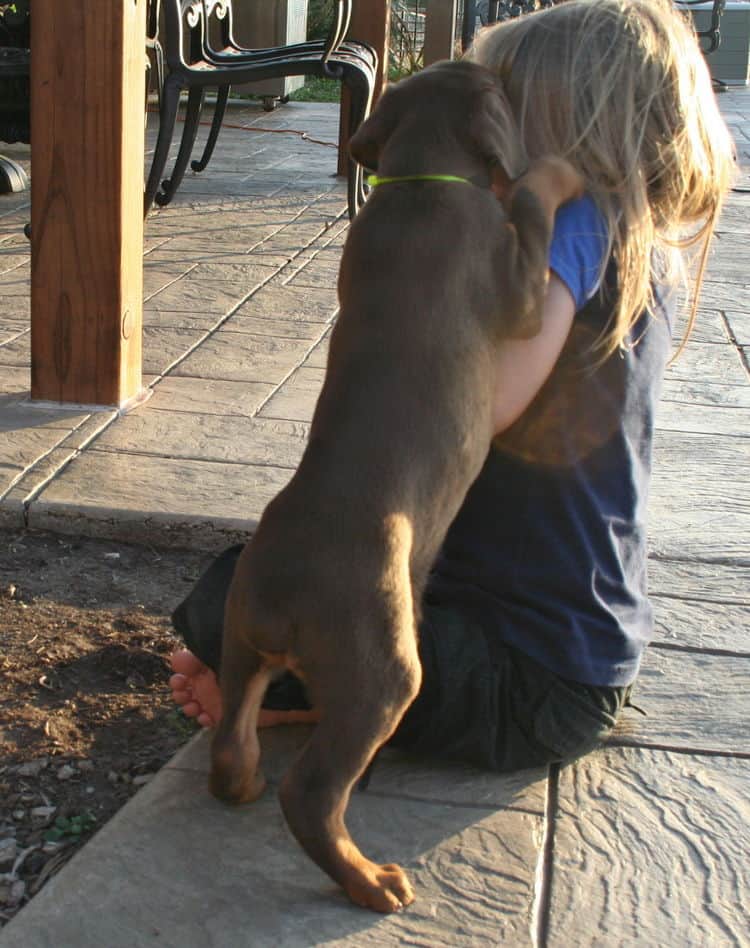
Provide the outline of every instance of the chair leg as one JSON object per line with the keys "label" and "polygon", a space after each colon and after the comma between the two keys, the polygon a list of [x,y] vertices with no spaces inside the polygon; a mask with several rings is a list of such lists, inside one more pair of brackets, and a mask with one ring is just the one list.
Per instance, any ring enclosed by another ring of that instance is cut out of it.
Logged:
{"label": "chair leg", "polygon": [[353,220],[364,202],[365,194],[364,195],[363,174],[362,167],[350,157],[348,161],[347,184],[347,193],[348,215],[350,220]]}
{"label": "chair leg", "polygon": [[211,126],[202,157],[198,160],[191,161],[191,167],[194,172],[200,172],[204,170],[211,159],[222,124],[226,109],[229,93],[231,87],[227,85],[219,88]]}
{"label": "chair leg", "polygon": [[144,200],[144,216],[146,216],[152,205],[164,171],[170,148],[179,105],[180,87],[167,81],[162,91],[158,134],[149,175],[145,189]]}
{"label": "chair leg", "polygon": [[203,88],[190,88],[188,96],[187,111],[179,151],[170,178],[162,181],[161,186],[162,190],[156,193],[155,200],[158,205],[164,206],[171,202],[183,178],[193,148],[199,125],[205,93]]}
{"label": "chair leg", "polygon": [[166,73],[164,49],[158,41],[155,44],[154,49],[156,64],[157,92],[158,100],[160,107],[165,80]]}
{"label": "chair leg", "polygon": [[161,108],[162,95],[166,72],[163,47],[156,41],[152,43],[147,43],[145,105],[146,113],[145,117],[146,125],[148,120],[148,103],[154,77],[156,88],[158,106]]}
{"label": "chair leg", "polygon": [[145,66],[145,99],[144,103],[145,119],[145,126],[147,129],[148,115],[148,103],[151,84],[152,68],[150,59],[147,55]]}

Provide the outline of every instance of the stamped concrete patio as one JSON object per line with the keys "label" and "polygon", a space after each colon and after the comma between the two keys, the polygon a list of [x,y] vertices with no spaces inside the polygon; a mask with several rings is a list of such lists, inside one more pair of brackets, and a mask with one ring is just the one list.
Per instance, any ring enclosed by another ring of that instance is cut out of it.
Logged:
{"label": "stamped concrete patio", "polygon": [[[747,853],[750,849],[750,741],[747,722],[750,685],[750,450],[750,278],[748,274],[750,194],[735,192],[725,210],[705,286],[698,326],[686,353],[669,369],[657,436],[651,523],[651,584],[658,625],[635,699],[648,716],[629,712],[612,743],[580,763],[501,777],[384,753],[367,792],[355,794],[351,809],[352,832],[374,858],[401,861],[414,879],[419,900],[404,913],[384,918],[352,908],[290,839],[273,792],[253,806],[231,811],[206,792],[206,738],[198,737],[132,799],[0,934],[1,948],[186,946],[439,945],[749,945]],[[188,178],[173,205],[150,216],[146,227],[144,364],[151,400],[130,414],[38,408],[29,404],[28,247],[21,230],[28,217],[28,194],[0,199],[0,524],[214,550],[251,531],[263,506],[289,478],[300,456],[325,362],[327,336],[336,311],[335,277],[346,226],[344,185],[333,177],[335,150],[311,140],[336,142],[337,112],[335,106],[292,104],[269,116],[252,107],[232,110],[230,121],[253,130],[226,129],[209,172]],[[750,181],[750,89],[722,95],[720,101],[737,139],[745,189]],[[304,731],[289,729],[263,736],[272,788]]]}

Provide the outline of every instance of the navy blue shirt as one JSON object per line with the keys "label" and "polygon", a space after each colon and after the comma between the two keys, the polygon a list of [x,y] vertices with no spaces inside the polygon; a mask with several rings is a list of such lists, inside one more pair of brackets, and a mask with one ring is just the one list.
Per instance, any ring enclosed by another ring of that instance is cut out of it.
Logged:
{"label": "navy blue shirt", "polygon": [[426,593],[429,598],[472,611],[493,641],[514,646],[561,677],[591,685],[623,686],[633,682],[653,626],[646,586],[646,518],[654,414],[671,345],[670,314],[661,300],[654,315],[643,313],[625,346],[602,363],[592,346],[606,327],[612,312],[613,291],[596,289],[605,240],[602,219],[589,198],[564,207],[557,220],[550,265],[570,288],[578,307],[571,332],[552,374],[525,413],[494,442],[486,462],[449,531]]}

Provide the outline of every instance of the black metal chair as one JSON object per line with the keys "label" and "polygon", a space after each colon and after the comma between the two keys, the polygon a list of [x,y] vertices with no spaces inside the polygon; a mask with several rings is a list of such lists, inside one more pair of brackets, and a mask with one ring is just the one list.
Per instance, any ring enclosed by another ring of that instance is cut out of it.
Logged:
{"label": "black metal chair", "polygon": [[[203,0],[206,13],[205,47],[204,52],[206,59],[219,65],[253,62],[269,51],[243,47],[234,37],[233,10],[231,0]],[[330,32],[325,41],[313,41],[274,47],[273,51],[286,56],[307,55],[311,54],[325,57],[327,61],[333,51],[359,58],[367,69],[377,70],[377,55],[371,46],[358,41],[346,41],[351,13],[351,3],[338,3]],[[220,131],[230,90],[229,85],[218,90],[211,127],[201,159],[191,161],[191,169],[196,172],[203,171],[210,160]]]}
{"label": "black metal chair", "polygon": [[160,103],[161,100],[161,92],[164,82],[166,73],[164,51],[159,38],[159,0],[147,0],[146,23],[147,80],[146,85],[146,102],[148,106],[148,97],[150,90],[152,71],[152,59],[156,81],[155,86]]}
{"label": "black metal chair", "polygon": [[[350,21],[352,0],[337,0],[332,27],[326,40],[259,49],[246,49],[235,44],[231,29],[231,0],[163,0],[164,30],[160,42],[164,49],[167,65],[167,74],[161,91],[158,135],[144,199],[144,213],[148,212],[153,202],[163,206],[171,201],[183,178],[195,141],[206,89],[219,89],[209,142],[198,165],[204,168],[213,151],[231,85],[286,76],[314,75],[341,80],[350,90],[350,129],[352,134],[369,113],[376,76],[377,58],[375,51],[365,43],[343,42]],[[176,121],[180,95],[183,90],[188,90],[187,109],[180,147],[170,178],[162,180]],[[350,159],[348,175],[348,200],[350,216],[354,216],[365,197],[361,168]],[[221,38],[228,40],[223,48],[212,48],[209,36],[209,18],[220,4],[228,28]]]}
{"label": "black metal chair", "polygon": [[[720,22],[726,6],[726,0],[713,0],[710,11],[711,15],[709,23],[706,29],[696,30],[698,38],[701,42],[704,55],[707,55],[717,50],[721,41]],[[698,6],[704,7],[705,0],[675,0],[675,5],[678,9],[689,11]]]}

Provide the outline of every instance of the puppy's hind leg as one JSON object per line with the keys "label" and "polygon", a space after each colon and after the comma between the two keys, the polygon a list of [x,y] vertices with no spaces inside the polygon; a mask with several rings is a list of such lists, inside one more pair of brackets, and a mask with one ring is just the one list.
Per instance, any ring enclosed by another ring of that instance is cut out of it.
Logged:
{"label": "puppy's hind leg", "polygon": [[282,808],[291,830],[310,857],[332,878],[343,887],[350,899],[358,905],[382,912],[393,912],[412,902],[414,897],[409,881],[402,869],[396,864],[379,865],[366,858],[354,843],[345,826],[344,817],[352,788],[382,744],[390,737],[419,688],[421,669],[414,645],[413,658],[392,664],[373,675],[370,667],[367,680],[357,680],[357,675],[338,674],[333,681],[311,682],[321,694],[322,717],[309,741],[283,780],[279,791]]}
{"label": "puppy's hind leg", "polygon": [[222,697],[222,716],[213,739],[211,751],[212,765],[209,781],[210,790],[218,798],[231,803],[245,803],[258,799],[265,786],[265,780],[259,768],[260,747],[257,735],[258,712],[273,671],[258,651],[251,647],[244,629],[238,629],[231,619],[231,609],[228,608],[228,620],[225,625],[220,678]]}

